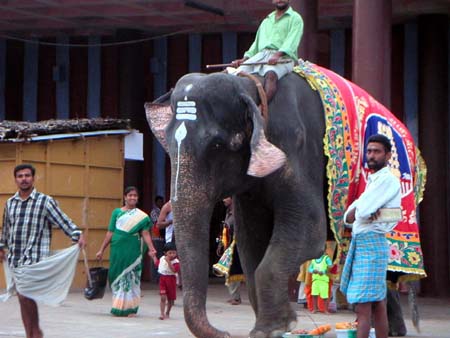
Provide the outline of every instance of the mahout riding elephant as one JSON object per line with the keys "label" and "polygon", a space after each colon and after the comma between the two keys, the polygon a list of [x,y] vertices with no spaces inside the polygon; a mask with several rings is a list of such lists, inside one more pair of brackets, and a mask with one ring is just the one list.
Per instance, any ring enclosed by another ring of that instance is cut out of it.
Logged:
{"label": "mahout riding elephant", "polygon": [[243,269],[246,276],[250,302],[256,316],[256,321],[249,337],[278,337],[296,325],[296,314],[288,301],[288,277],[296,272],[301,262],[320,256],[324,249],[327,222],[324,200],[325,158],[323,150],[323,137],[325,130],[323,107],[319,96],[304,79],[294,74],[289,74],[279,82],[278,91],[270,103],[270,115],[264,120],[258,107],[260,100],[255,84],[249,79],[223,73],[185,75],[178,81],[170,97],[170,106],[163,103],[146,104],[148,119],[154,133],[169,154],[171,161],[171,194],[178,253],[181,261],[184,297],[184,314],[187,325],[195,336],[209,338],[230,337],[229,333],[218,330],[209,323],[205,308],[208,280],[208,256],[209,222],[215,203],[228,196],[233,196],[236,224],[236,237]]}

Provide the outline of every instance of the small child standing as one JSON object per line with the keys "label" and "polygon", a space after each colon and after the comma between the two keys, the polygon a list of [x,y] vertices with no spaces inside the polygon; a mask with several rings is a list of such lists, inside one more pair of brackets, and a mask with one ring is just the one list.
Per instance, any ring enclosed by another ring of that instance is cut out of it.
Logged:
{"label": "small child standing", "polygon": [[[161,300],[160,301],[160,309],[161,313],[159,319],[163,320],[170,318],[170,311],[176,298],[176,274],[180,268],[179,260],[177,258],[177,253],[175,245],[171,242],[165,244],[164,249],[164,255],[159,260],[154,256],[154,264],[158,267],[158,272],[160,275],[159,283]],[[167,308],[165,307],[167,302]]]}
{"label": "small child standing", "polygon": [[325,253],[319,258],[312,260],[308,270],[312,275],[312,281],[311,294],[313,297],[313,313],[316,313],[318,308],[318,296],[322,299],[324,303],[324,313],[328,314],[329,292],[329,280],[328,272],[332,264],[331,258]]}

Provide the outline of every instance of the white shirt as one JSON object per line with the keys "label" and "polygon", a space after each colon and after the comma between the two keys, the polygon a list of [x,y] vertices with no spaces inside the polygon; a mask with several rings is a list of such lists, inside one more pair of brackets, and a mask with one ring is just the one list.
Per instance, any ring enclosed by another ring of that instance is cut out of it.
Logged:
{"label": "white shirt", "polygon": [[353,235],[370,232],[386,233],[392,230],[397,224],[397,222],[380,222],[376,220],[372,222],[369,218],[380,208],[401,208],[401,192],[399,179],[393,175],[387,166],[374,173],[369,175],[367,184],[365,190],[358,199],[353,202],[348,208],[344,215],[344,222],[346,221],[348,212],[356,207],[355,220],[353,224],[345,222],[351,226]]}
{"label": "white shirt", "polygon": [[[160,273],[162,275],[176,275],[176,272],[172,271],[169,266],[165,256],[162,256],[160,259],[158,267],[158,273]],[[179,261],[176,257],[173,261],[172,259],[172,265],[180,263],[179,262]]]}
{"label": "white shirt", "polygon": [[[165,242],[167,243],[172,242],[174,227],[173,223],[170,224],[170,225],[165,228]],[[166,217],[166,221],[173,221],[173,215],[171,211],[170,213],[168,213]]]}

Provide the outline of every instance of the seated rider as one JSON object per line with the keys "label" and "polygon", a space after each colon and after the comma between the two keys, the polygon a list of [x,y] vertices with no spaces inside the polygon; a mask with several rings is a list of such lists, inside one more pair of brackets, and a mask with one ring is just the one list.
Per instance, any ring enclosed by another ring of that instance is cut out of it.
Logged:
{"label": "seated rider", "polygon": [[[291,72],[298,59],[297,51],[303,32],[303,21],[301,16],[289,6],[289,0],[272,0],[276,9],[265,18],[258,29],[255,40],[242,59],[235,60],[232,64],[240,70],[249,73],[258,73],[265,78],[264,87],[267,97],[267,101],[270,102],[276,92],[278,79]],[[252,66],[246,66],[245,63],[264,63],[264,64]],[[277,63],[281,60],[291,61],[286,63]]]}

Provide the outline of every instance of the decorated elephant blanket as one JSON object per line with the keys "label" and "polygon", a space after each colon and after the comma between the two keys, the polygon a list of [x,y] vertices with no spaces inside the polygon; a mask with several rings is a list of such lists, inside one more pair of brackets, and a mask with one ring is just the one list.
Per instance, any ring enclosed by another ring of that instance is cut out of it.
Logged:
{"label": "decorated elephant blanket", "polygon": [[296,73],[305,78],[313,89],[318,91],[322,100],[325,113],[326,130],[324,138],[324,151],[328,159],[327,167],[328,189],[328,209],[330,225],[338,244],[338,259],[343,262],[348,250],[351,234],[345,231],[343,216],[346,209],[365,189],[369,172],[365,156],[366,139],[374,134],[383,134],[392,141],[392,156],[389,162],[389,166],[394,174],[400,179],[402,199],[401,203],[403,218],[387,236],[390,246],[388,270],[405,273],[400,280],[413,279],[425,277],[424,265],[416,216],[416,208],[423,196],[426,173],[426,167],[407,128],[386,108],[360,87],[329,70],[308,62],[300,61],[299,66],[293,69]]}

